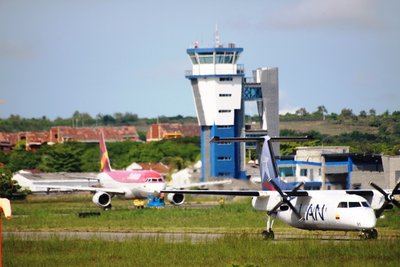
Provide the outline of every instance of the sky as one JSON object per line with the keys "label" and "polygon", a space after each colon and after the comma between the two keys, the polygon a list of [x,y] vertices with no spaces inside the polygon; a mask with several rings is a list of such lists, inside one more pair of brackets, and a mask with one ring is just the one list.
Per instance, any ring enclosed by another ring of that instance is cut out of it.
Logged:
{"label": "sky", "polygon": [[[145,1],[117,0],[0,0],[0,118],[7,118],[12,114],[27,118],[69,118],[75,111],[88,112],[91,116],[130,112],[142,117],[154,118],[158,116],[196,116],[190,81],[183,74],[192,67],[186,52],[197,40],[201,48],[214,46],[214,32],[217,24],[222,45],[233,43],[244,49],[238,63],[244,65],[246,77],[251,77],[253,69],[264,67],[279,67],[280,113],[293,112],[303,107],[310,112],[316,111],[318,106],[324,105],[328,112],[340,113],[343,108],[352,109],[354,114],[375,109],[377,113],[400,111],[400,103],[400,0],[291,0],[283,1],[261,0],[204,0],[200,1],[184,0],[149,0]],[[252,113],[250,105],[246,113]]]}

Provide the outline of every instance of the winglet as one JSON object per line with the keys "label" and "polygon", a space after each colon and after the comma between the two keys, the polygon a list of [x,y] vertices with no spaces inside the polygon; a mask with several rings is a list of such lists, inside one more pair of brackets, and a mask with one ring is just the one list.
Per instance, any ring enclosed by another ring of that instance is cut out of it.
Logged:
{"label": "winglet", "polygon": [[112,170],[110,165],[110,161],[108,155],[107,148],[105,142],[104,133],[103,128],[100,132],[100,144],[99,142],[100,148],[100,172],[108,172]]}

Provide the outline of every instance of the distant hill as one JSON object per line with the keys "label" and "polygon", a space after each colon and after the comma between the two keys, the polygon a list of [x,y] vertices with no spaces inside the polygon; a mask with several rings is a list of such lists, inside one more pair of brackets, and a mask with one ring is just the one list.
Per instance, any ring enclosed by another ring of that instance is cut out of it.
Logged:
{"label": "distant hill", "polygon": [[280,130],[292,130],[300,132],[304,132],[315,131],[319,132],[325,135],[339,135],[345,133],[350,133],[354,131],[358,131],[363,133],[378,134],[380,129],[377,127],[370,126],[366,124],[357,124],[345,122],[339,123],[335,121],[321,120],[322,121],[280,121]]}

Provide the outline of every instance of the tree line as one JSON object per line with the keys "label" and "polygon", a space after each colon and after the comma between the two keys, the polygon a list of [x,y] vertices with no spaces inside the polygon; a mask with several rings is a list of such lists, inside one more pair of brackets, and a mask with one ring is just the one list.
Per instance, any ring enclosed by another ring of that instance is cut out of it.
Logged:
{"label": "tree line", "polygon": [[[381,153],[389,155],[400,155],[400,111],[395,111],[391,113],[387,111],[382,114],[377,114],[374,109],[363,111],[356,115],[349,109],[343,109],[339,114],[329,113],[324,106],[319,106],[315,112],[309,112],[304,108],[300,108],[294,114],[288,113],[280,116],[280,121],[311,121],[326,120],[330,123],[360,125],[367,125],[378,129],[377,134],[357,131],[335,135],[328,135],[312,130],[304,132],[282,129],[280,136],[302,136],[307,135],[313,138],[308,143],[281,143],[281,155],[294,154],[296,146],[346,145],[350,147],[350,152],[360,152]],[[99,152],[98,144],[92,143],[67,142],[62,144],[44,145],[36,151],[27,151],[22,140],[13,149],[10,153],[0,152],[0,192],[2,197],[8,196],[19,187],[11,182],[12,173],[22,169],[36,169],[47,172],[97,172],[99,168]],[[185,138],[146,143],[130,141],[107,143],[112,168],[121,169],[128,167],[132,162],[161,162],[171,166],[175,169],[181,169],[200,159],[200,137],[189,137]],[[149,125],[156,122],[165,123],[194,123],[198,120],[194,117],[185,117],[180,115],[173,117],[162,117],[152,119],[140,118],[135,114],[129,113],[116,113],[112,115],[97,115],[94,119],[88,113],[75,112],[71,118],[64,119],[58,118],[53,121],[45,117],[28,119],[13,115],[6,119],[0,119],[0,132],[33,131],[44,131],[53,126],[62,126],[69,125],[77,127],[131,125],[138,127]],[[246,120],[257,121],[259,116],[246,116]]]}
{"label": "tree line", "polygon": [[[35,151],[27,151],[22,143],[19,146],[14,148],[11,153],[0,152],[0,161],[8,171],[15,172],[22,169],[35,170],[40,170],[46,172],[98,172],[100,164],[100,154],[99,145],[95,143],[66,142],[52,145],[44,145],[39,149]],[[185,138],[165,140],[161,141],[148,143],[129,141],[107,143],[109,157],[113,169],[123,169],[135,162],[150,162],[152,163],[161,162],[171,166],[177,169],[181,169],[201,158],[200,157],[200,139],[197,137],[185,137]]]}
{"label": "tree line", "polygon": [[71,117],[65,118],[57,117],[56,119],[52,120],[43,115],[41,118],[23,118],[18,115],[10,115],[8,118],[0,119],[0,132],[9,132],[32,131],[45,131],[52,127],[59,126],[84,127],[109,126],[120,126],[124,125],[145,126],[159,122],[160,123],[197,123],[197,117],[177,115],[169,117],[165,116],[161,116],[157,118],[141,118],[136,114],[128,112],[122,113],[117,112],[112,115],[106,114],[98,114],[93,118],[89,113],[83,112],[75,111]]}

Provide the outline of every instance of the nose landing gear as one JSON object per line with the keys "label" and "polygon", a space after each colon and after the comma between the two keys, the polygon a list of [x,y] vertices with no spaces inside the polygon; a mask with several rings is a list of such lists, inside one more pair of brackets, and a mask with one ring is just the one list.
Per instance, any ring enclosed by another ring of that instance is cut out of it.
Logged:
{"label": "nose landing gear", "polygon": [[373,239],[377,239],[378,237],[378,233],[376,229],[374,228],[375,229],[363,230],[362,231],[360,235],[360,238],[366,240]]}

